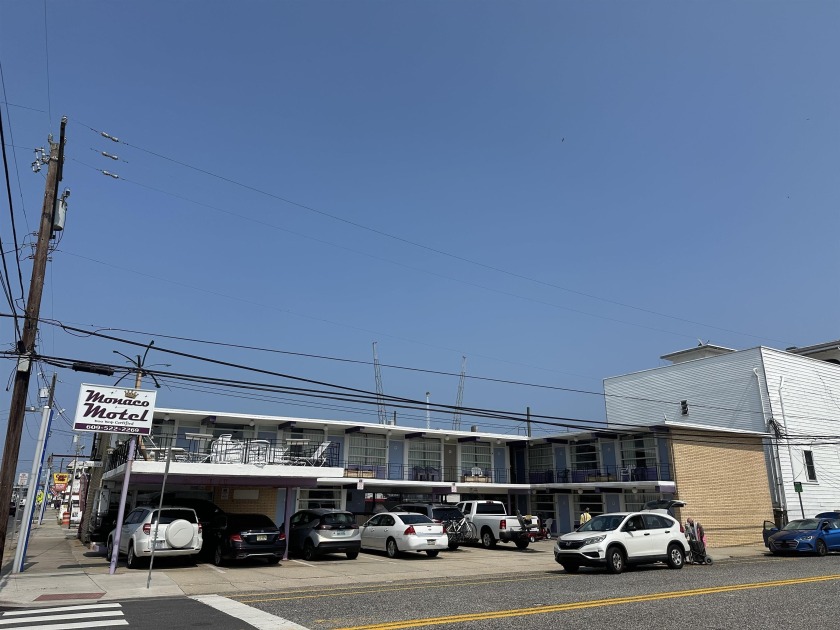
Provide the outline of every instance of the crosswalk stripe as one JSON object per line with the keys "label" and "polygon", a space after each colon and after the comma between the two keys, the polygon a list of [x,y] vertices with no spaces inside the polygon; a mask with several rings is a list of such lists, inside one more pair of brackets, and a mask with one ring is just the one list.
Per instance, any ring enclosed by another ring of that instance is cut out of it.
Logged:
{"label": "crosswalk stripe", "polygon": [[115,616],[124,617],[123,613],[119,610],[113,611],[99,611],[68,614],[57,614],[7,619],[0,620],[0,627],[23,623],[31,623],[45,621],[61,621],[77,619],[84,619],[99,618],[107,616],[111,617]]}
{"label": "crosswalk stripe", "polygon": [[[20,629],[42,630],[84,630],[88,628],[114,626],[120,626],[129,625],[125,619],[115,619],[111,620],[89,621],[73,623],[59,624],[51,624],[31,626],[32,625],[19,626]],[[30,619],[22,620],[21,618],[20,622],[27,622],[32,620]]]}
{"label": "crosswalk stripe", "polygon": [[23,616],[43,613],[76,611],[87,610],[95,610],[113,608],[121,608],[121,604],[117,603],[109,603],[105,604],[94,604],[67,606],[45,608],[31,609],[15,611],[8,611],[3,613],[1,617]]}

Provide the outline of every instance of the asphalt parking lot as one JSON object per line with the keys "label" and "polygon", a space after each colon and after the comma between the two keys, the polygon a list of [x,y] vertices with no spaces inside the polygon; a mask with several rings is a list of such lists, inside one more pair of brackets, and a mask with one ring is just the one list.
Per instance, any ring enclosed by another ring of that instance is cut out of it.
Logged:
{"label": "asphalt parking lot", "polygon": [[[271,567],[261,560],[250,560],[217,567],[209,562],[192,563],[181,558],[155,559],[152,581],[157,574],[164,575],[188,595],[219,593],[230,594],[277,589],[279,585],[292,588],[334,584],[359,583],[466,576],[476,576],[497,573],[501,570],[509,573],[560,569],[553,557],[553,539],[532,543],[527,550],[519,550],[512,544],[500,544],[494,549],[486,549],[476,546],[463,546],[454,551],[445,551],[433,559],[422,553],[406,553],[395,559],[390,559],[383,553],[363,551],[356,560],[349,560],[342,554],[328,555],[310,562],[293,558]],[[104,555],[97,554],[106,573],[108,569]],[[117,572],[129,572],[122,558]]]}

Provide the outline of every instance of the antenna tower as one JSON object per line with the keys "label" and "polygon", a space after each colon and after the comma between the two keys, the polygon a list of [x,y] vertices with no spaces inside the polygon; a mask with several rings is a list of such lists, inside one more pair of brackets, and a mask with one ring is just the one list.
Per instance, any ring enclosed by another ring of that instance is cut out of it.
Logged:
{"label": "antenna tower", "polygon": [[372,342],[373,352],[375,379],[377,398],[377,408],[379,420],[379,423],[384,425],[387,424],[387,412],[385,407],[380,364],[377,352],[377,342]]}
{"label": "antenna tower", "polygon": [[453,424],[452,426],[453,430],[460,430],[461,412],[461,408],[463,400],[463,396],[466,370],[466,357],[462,355],[462,363],[458,389],[456,398],[455,409],[453,415]]}

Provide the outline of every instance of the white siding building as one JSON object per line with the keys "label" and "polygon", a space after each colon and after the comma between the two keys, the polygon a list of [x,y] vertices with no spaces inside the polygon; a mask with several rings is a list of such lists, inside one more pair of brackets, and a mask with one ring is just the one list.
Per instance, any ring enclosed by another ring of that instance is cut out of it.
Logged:
{"label": "white siding building", "polygon": [[[807,348],[791,348],[785,351],[764,347],[738,351],[708,344],[661,357],[673,364],[644,371],[606,379],[604,383],[608,426],[617,431],[628,426],[655,426],[675,434],[687,430],[728,431],[732,445],[738,445],[738,435],[763,435],[767,480],[774,511],[788,520],[840,508],[840,347],[840,341]],[[731,470],[731,479],[737,484],[739,471]],[[680,487],[678,461],[676,485]],[[725,502],[725,492],[718,499]]]}

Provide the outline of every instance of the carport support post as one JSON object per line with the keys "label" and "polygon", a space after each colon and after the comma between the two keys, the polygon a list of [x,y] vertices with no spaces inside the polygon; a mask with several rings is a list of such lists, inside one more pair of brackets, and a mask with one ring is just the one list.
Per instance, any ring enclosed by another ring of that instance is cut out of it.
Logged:
{"label": "carport support post", "polygon": [[288,560],[290,541],[290,519],[292,511],[292,506],[293,502],[292,495],[292,487],[286,487],[284,523],[284,530],[286,534],[286,546],[283,557],[284,562]]}
{"label": "carport support post", "polygon": [[109,575],[115,574],[119,555],[119,547],[121,534],[121,530],[123,525],[124,514],[132,464],[135,454],[136,438],[132,437],[129,442],[128,454],[125,466],[125,473],[121,492],[114,537],[112,555],[110,562]]}

